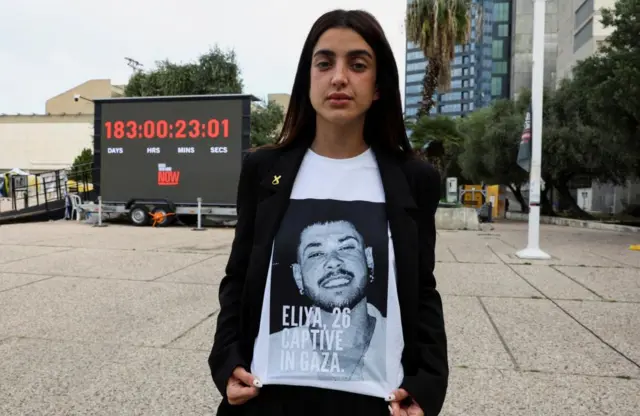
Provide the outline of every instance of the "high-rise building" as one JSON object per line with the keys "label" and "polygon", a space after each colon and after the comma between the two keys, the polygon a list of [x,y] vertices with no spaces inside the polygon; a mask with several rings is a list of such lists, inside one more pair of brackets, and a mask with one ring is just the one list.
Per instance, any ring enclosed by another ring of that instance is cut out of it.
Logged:
{"label": "high-rise building", "polygon": [[557,69],[557,81],[571,76],[571,72],[576,63],[594,54],[613,31],[612,27],[606,28],[602,26],[600,9],[605,8],[613,8],[616,0],[568,0],[562,1],[558,9],[558,46]]}
{"label": "high-rise building", "polygon": [[[456,45],[454,58],[451,68],[451,90],[445,93],[435,93],[436,104],[430,114],[434,115],[438,114],[458,116],[471,112],[476,108],[487,106],[493,99],[508,98],[510,93],[510,71],[512,19],[511,0],[473,0],[482,10],[482,24],[474,17],[472,23],[471,38],[469,43],[464,45]],[[412,117],[416,115],[421,101],[423,80],[428,64],[422,52],[411,42],[407,41],[406,50],[405,96],[405,116]],[[415,0],[408,0],[406,4],[410,4]],[[481,30],[480,36],[477,36],[477,30]]]}
{"label": "high-rise building", "polygon": [[[533,37],[533,0],[512,0],[512,14],[513,28],[511,32],[512,36],[511,61],[511,97],[515,99],[523,88],[532,89],[532,59]],[[546,0],[545,12],[544,59],[543,81],[546,88],[554,88],[556,84],[556,65],[558,57],[559,32],[558,17],[558,7],[567,7],[567,3],[571,7],[572,0]]]}

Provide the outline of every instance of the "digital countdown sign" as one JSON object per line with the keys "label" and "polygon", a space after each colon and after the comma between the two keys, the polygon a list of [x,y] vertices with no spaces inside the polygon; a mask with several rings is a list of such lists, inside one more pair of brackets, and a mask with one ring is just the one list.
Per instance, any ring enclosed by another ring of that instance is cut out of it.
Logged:
{"label": "digital countdown sign", "polygon": [[235,202],[243,151],[249,147],[249,133],[250,103],[254,97],[247,95],[225,96],[115,98],[96,101],[94,150],[101,195],[104,202],[124,203],[133,199],[144,200],[168,200],[177,204],[196,204],[197,198],[201,196],[205,205],[235,206]]}
{"label": "digital countdown sign", "polygon": [[201,138],[203,139],[208,138],[212,139],[229,137],[229,119],[220,120],[213,118],[204,122],[198,119],[188,120],[175,120],[175,122],[170,122],[166,120],[146,120],[140,123],[135,120],[121,121],[123,120],[104,122],[105,132],[104,138],[109,139],[165,139],[169,138],[182,139],[190,138],[195,139]]}

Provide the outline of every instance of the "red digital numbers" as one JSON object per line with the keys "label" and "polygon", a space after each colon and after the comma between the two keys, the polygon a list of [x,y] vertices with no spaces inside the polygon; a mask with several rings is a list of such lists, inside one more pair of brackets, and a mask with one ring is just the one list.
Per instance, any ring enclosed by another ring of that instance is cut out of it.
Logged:
{"label": "red digital numbers", "polygon": [[202,139],[229,138],[229,119],[220,119],[198,120],[198,119],[186,120],[180,119],[170,123],[166,120],[146,120],[141,123],[133,120],[125,121],[106,121],[104,124],[104,135],[106,139],[178,139]]}

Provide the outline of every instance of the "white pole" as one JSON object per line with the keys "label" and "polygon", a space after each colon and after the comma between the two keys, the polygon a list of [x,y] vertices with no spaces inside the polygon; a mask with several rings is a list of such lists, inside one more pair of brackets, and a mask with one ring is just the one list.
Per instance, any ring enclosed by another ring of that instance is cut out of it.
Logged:
{"label": "white pole", "polygon": [[198,196],[197,201],[197,228],[194,228],[191,230],[196,231],[203,231],[206,229],[202,227],[202,198]]}
{"label": "white pole", "polygon": [[540,237],[540,196],[541,178],[542,128],[544,60],[545,26],[546,0],[534,0],[533,20],[532,80],[531,92],[532,96],[532,144],[531,167],[529,189],[529,206],[528,243],[527,247],[516,254],[520,259],[550,259],[550,255],[540,249],[539,243]]}
{"label": "white pole", "polygon": [[198,211],[197,220],[197,227],[198,229],[202,228],[201,214],[202,204],[201,206],[202,201],[201,197],[198,197],[197,200],[197,213]]}
{"label": "white pole", "polygon": [[102,222],[102,213],[103,215],[102,206],[102,197],[100,196],[98,196],[98,223],[93,225],[95,226],[93,227],[106,227],[107,225]]}

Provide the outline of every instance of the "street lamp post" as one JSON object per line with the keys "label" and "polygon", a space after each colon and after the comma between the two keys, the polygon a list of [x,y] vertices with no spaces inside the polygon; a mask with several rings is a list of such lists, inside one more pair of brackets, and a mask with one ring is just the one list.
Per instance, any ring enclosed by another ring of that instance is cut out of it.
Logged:
{"label": "street lamp post", "polygon": [[533,37],[532,60],[532,85],[531,89],[532,111],[532,147],[529,189],[528,243],[526,248],[516,253],[519,258],[526,259],[550,259],[550,255],[540,249],[540,206],[541,170],[543,99],[545,26],[546,0],[533,0]]}

